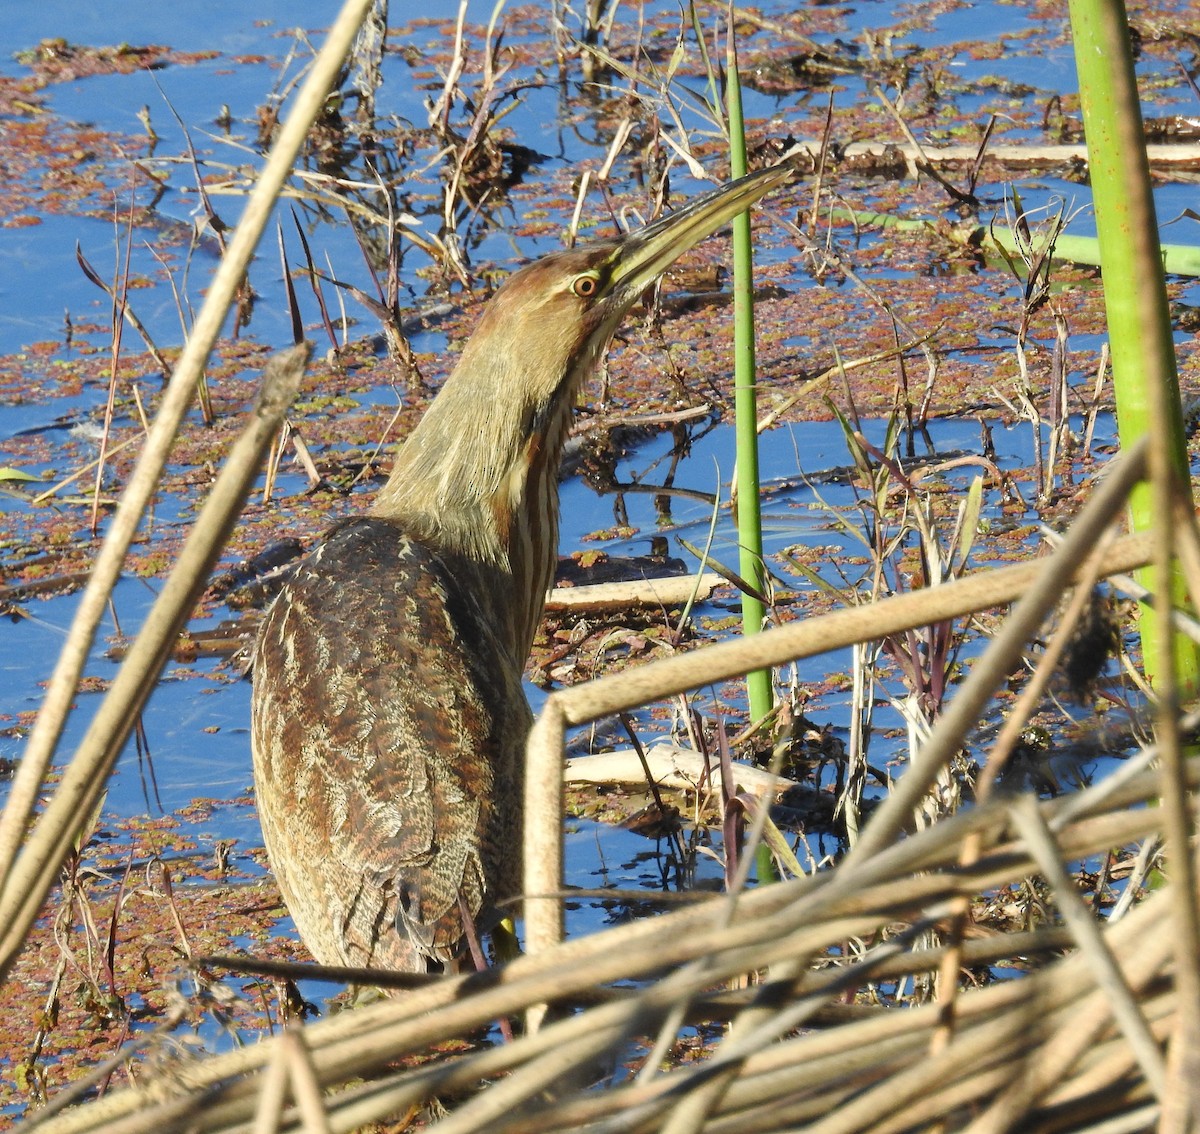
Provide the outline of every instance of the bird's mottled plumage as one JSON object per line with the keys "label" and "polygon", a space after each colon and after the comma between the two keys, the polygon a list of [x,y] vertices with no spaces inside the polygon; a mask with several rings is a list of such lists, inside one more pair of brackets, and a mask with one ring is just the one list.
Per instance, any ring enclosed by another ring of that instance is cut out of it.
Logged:
{"label": "bird's mottled plumage", "polygon": [[636,234],[545,257],[513,275],[492,299],[453,373],[399,453],[394,470],[367,517],[339,523],[301,564],[265,616],[255,652],[252,735],[258,808],[271,863],[300,935],[319,962],[420,972],[461,952],[465,914],[486,929],[497,901],[516,896],[519,889],[524,745],[532,721],[520,678],[540,619],[557,556],[557,472],[578,390],[597,364],[617,324],[643,291],[677,257],[791,173],[778,166],[714,192]]}
{"label": "bird's mottled plumage", "polygon": [[497,790],[497,780],[520,783],[520,740],[528,731],[531,716],[520,687],[520,665],[494,629],[494,615],[480,599],[504,584],[494,569],[431,552],[392,520],[369,517],[347,521],[334,528],[288,584],[285,600],[273,604],[260,633],[255,665],[278,678],[259,687],[254,726],[259,809],[274,871],[308,948],[324,963],[420,971],[427,959],[446,961],[456,955],[463,933],[459,894],[474,915],[483,908],[487,890],[492,900],[515,895],[520,881],[509,842],[520,830],[519,794]]}

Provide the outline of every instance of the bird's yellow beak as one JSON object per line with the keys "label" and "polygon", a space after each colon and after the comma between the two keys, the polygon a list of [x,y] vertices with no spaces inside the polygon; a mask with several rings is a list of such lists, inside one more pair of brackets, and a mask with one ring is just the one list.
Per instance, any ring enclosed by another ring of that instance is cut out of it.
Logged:
{"label": "bird's yellow beak", "polygon": [[614,296],[639,295],[679,257],[741,213],[761,197],[790,180],[797,171],[791,163],[785,162],[755,172],[704,194],[672,213],[625,237],[612,259],[610,290]]}

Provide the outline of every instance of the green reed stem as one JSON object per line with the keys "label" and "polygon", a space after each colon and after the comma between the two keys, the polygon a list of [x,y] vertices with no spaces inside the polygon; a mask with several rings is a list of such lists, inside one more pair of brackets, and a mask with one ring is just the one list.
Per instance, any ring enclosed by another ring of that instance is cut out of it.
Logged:
{"label": "green reed stem", "polygon": [[[765,584],[761,529],[754,307],[753,302],[753,255],[749,212],[745,212],[733,219],[734,373],[737,468],[736,516],[740,553],[739,573],[761,595]],[[736,179],[747,174],[744,122],[735,41],[731,25],[727,50],[727,98],[731,175]],[[746,675],[751,720],[760,720],[770,711],[773,701],[771,670],[759,670]],[[757,634],[763,627],[767,609],[757,595],[741,594],[743,634]]]}
{"label": "green reed stem", "polygon": [[[1069,3],[1100,248],[1120,443],[1125,450],[1146,433],[1153,435],[1152,452],[1167,455],[1177,491],[1189,492],[1189,469],[1173,341],[1144,136],[1125,11],[1123,0],[1073,0]],[[1195,643],[1175,634],[1174,672],[1181,691],[1195,691],[1200,683],[1200,654]],[[1144,481],[1131,496],[1130,511],[1135,532],[1155,527],[1155,491]],[[1148,617],[1141,622],[1144,665],[1152,679],[1159,669],[1157,620]],[[1167,578],[1143,577],[1142,584],[1180,604],[1187,599],[1182,577],[1176,569]]]}

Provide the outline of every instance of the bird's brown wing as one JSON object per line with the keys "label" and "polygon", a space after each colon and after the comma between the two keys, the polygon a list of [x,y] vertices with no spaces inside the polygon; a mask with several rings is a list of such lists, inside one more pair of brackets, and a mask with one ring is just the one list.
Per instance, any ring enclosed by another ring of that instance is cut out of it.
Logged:
{"label": "bird's brown wing", "polygon": [[388,520],[360,519],[338,526],[301,566],[264,620],[255,659],[254,742],[260,813],[271,861],[302,937],[321,961],[422,969],[424,957],[445,960],[457,952],[463,933],[459,896],[474,917],[498,889],[512,891],[506,856],[519,859],[520,763],[530,715],[520,688],[520,671],[492,630],[478,598],[474,567],[446,563]]}

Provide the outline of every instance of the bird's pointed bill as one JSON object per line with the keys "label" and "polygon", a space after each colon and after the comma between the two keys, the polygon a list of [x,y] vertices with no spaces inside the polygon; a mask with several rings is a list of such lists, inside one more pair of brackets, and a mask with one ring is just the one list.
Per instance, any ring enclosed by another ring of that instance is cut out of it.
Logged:
{"label": "bird's pointed bill", "polygon": [[614,289],[626,293],[645,289],[675,260],[734,218],[763,196],[791,179],[796,171],[791,163],[782,163],[753,173],[709,192],[626,238],[614,259]]}

